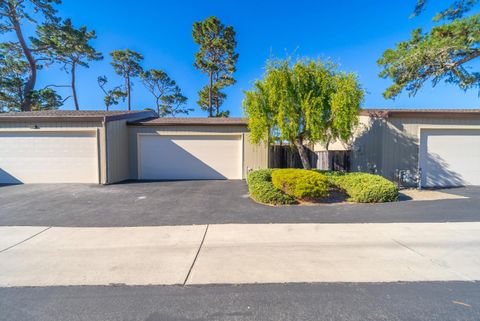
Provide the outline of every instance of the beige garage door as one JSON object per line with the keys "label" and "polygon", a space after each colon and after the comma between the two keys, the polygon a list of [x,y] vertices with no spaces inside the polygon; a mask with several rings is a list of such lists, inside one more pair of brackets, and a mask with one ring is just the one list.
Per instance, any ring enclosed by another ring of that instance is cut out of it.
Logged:
{"label": "beige garage door", "polygon": [[139,156],[139,178],[149,180],[174,180],[203,179],[242,179],[242,142],[241,135],[140,135],[138,148]]}
{"label": "beige garage door", "polygon": [[97,140],[95,131],[84,132],[0,132],[0,183],[99,183],[98,173]]}
{"label": "beige garage door", "polygon": [[471,185],[480,185],[480,130],[432,129],[421,131],[420,148],[420,166],[422,170],[422,186],[429,187],[441,187]]}

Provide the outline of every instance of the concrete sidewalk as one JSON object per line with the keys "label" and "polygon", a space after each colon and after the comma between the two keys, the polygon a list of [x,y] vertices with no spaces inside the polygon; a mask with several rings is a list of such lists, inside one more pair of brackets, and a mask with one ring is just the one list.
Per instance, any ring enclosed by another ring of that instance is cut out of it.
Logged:
{"label": "concrete sidewalk", "polygon": [[145,285],[150,284],[209,284],[214,283],[231,284],[254,283],[321,282],[363,282],[480,280],[480,223],[391,223],[387,224],[305,224],[209,225],[162,227],[104,228],[0,227],[0,286],[106,285],[111,284]]}

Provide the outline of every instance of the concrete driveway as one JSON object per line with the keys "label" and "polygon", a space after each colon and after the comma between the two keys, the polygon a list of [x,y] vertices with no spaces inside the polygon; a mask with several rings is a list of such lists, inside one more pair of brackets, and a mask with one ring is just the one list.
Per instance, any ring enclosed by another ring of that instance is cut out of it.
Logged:
{"label": "concrete driveway", "polygon": [[256,204],[248,198],[246,182],[242,181],[179,181],[175,182],[134,182],[107,186],[70,184],[42,185],[21,185],[0,187],[0,226],[49,226],[82,227],[149,226],[174,225],[215,224],[288,223],[377,223],[400,222],[467,222],[480,221],[480,187],[471,187],[445,190],[449,193],[462,195],[468,198],[430,201],[410,201],[382,204],[330,204],[326,205],[273,207]]}

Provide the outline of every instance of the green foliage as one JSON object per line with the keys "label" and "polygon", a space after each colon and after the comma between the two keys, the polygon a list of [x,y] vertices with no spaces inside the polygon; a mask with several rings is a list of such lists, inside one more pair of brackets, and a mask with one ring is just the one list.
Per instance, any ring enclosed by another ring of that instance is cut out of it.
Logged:
{"label": "green foliage", "polygon": [[174,116],[180,113],[188,114],[190,112],[194,109],[184,107],[188,99],[183,95],[180,88],[175,81],[170,78],[167,73],[161,70],[152,69],[141,74],[142,82],[147,89],[155,98],[157,112],[160,117],[170,116]]}
{"label": "green foliage", "polygon": [[100,76],[97,78],[97,82],[101,90],[103,91],[104,95],[104,102],[107,112],[110,108],[110,106],[118,104],[120,100],[124,100],[127,95],[125,91],[123,90],[121,86],[117,86],[112,88],[113,89],[107,89],[106,86],[108,82],[108,78],[105,76]]}
{"label": "green foliage", "polygon": [[96,39],[96,35],[95,31],[88,31],[86,25],[76,29],[69,18],[62,22],[64,23],[56,24],[51,23],[37,26],[37,38],[32,38],[32,43],[35,49],[42,53],[53,61],[59,62],[65,65],[77,65],[89,68],[88,61],[95,61],[103,59],[102,54],[96,51],[89,43],[91,40]]}
{"label": "green foliage", "polygon": [[[450,20],[454,20],[462,17],[466,13],[472,9],[473,7],[479,3],[479,0],[455,0],[450,7],[436,14],[432,21],[438,21],[444,19]],[[416,16],[420,14],[424,9],[428,1],[426,0],[417,0],[417,3],[414,12],[412,16]]]}
{"label": "green foliage", "polygon": [[48,88],[43,88],[45,89],[31,91],[31,96],[32,106],[31,110],[33,111],[48,110],[52,110],[57,109],[62,106],[64,101],[61,96],[56,93],[54,89]]}
{"label": "green foliage", "polygon": [[1,43],[0,48],[0,112],[17,111],[21,105],[25,98],[23,88],[25,83],[25,79],[28,75],[28,63],[22,59],[22,53],[20,47],[13,43]]}
{"label": "green foliage", "polygon": [[286,194],[277,188],[273,186],[271,181],[272,169],[262,169],[253,171],[248,174],[247,179],[248,187],[250,196],[256,201],[262,203],[276,205],[284,205],[297,203],[293,197]]}
{"label": "green foliage", "polygon": [[193,23],[192,35],[195,43],[200,46],[199,51],[195,55],[195,61],[194,66],[208,75],[209,79],[209,84],[199,91],[199,98],[198,103],[200,107],[208,112],[210,117],[217,116],[221,113],[220,108],[226,96],[221,89],[234,84],[235,80],[232,75],[236,70],[235,65],[238,59],[238,55],[235,51],[236,43],[235,36],[235,32],[232,26],[224,26],[218,18],[212,16],[202,21]]}
{"label": "green foliage", "polygon": [[15,30],[15,22],[19,22],[23,21],[35,24],[38,23],[39,17],[44,18],[47,23],[57,22],[56,11],[54,7],[55,4],[60,4],[61,0],[2,0],[0,3],[0,33],[10,32]]}
{"label": "green foliage", "polygon": [[132,85],[131,80],[132,78],[139,77],[143,72],[143,68],[141,67],[141,63],[144,58],[140,53],[127,49],[123,50],[115,50],[110,53],[112,60],[111,64],[117,74],[124,78],[125,82],[125,91],[127,99],[128,105],[128,110],[131,110],[131,89]]}
{"label": "green foliage", "polygon": [[270,61],[267,65],[266,72],[263,79],[256,81],[253,90],[245,92],[245,98],[243,104],[245,113],[249,120],[249,126],[252,143],[269,142],[274,138],[289,142],[298,148],[304,168],[309,169],[309,163],[303,147],[304,142],[328,144],[332,140],[346,141],[350,138],[358,122],[358,113],[364,96],[364,92],[359,84],[355,74],[340,72],[330,61],[325,64],[320,61],[308,60],[298,60],[293,64],[288,60]]}
{"label": "green foliage", "polygon": [[318,199],[328,196],[329,184],[328,180],[326,176],[315,171],[300,169],[275,169],[272,173],[272,184],[277,188],[283,191],[287,194],[293,196],[298,199]]}
{"label": "green foliage", "polygon": [[[393,83],[383,94],[385,98],[394,98],[405,90],[413,97],[427,81],[431,80],[434,86],[442,81],[457,85],[460,89],[465,90],[476,87],[480,87],[480,73],[472,70],[468,64],[480,56],[480,13],[467,17],[462,16],[477,4],[479,0],[459,0],[454,2],[452,6],[436,15],[433,21],[448,20],[449,22],[445,24],[434,26],[429,32],[425,33],[420,29],[413,30],[410,40],[398,43],[394,49],[387,49],[377,63],[382,69],[379,76],[393,81]],[[418,0],[414,15],[419,14],[424,8],[426,0]]]}
{"label": "green foliage", "polygon": [[[220,107],[223,103],[226,98],[226,94],[221,91],[221,84],[215,82],[212,87],[212,105],[216,113],[211,116],[214,117],[228,117],[230,112],[228,110],[220,111]],[[202,88],[198,93],[199,98],[197,103],[201,108],[203,110],[209,110],[209,103],[210,87],[207,85]]]}
{"label": "green foliage", "polygon": [[[34,102],[33,100],[38,93],[34,93],[37,76],[37,69],[41,67],[38,63],[37,52],[31,48],[22,26],[28,23],[37,25],[41,22],[56,24],[59,20],[56,16],[55,4],[60,4],[61,0],[0,0],[0,34],[5,33],[10,34],[17,39],[15,42],[3,43],[3,45],[7,44],[6,48],[13,51],[7,53],[10,58],[15,57],[16,61],[14,65],[18,66],[22,65],[22,71],[13,77],[11,73],[16,69],[7,70],[11,77],[3,81],[7,87],[0,87],[0,97],[1,103],[0,110],[19,108],[17,107],[12,107],[12,102],[20,102],[20,109],[24,111],[32,110]],[[18,52],[17,48],[21,48],[20,52],[20,56],[16,57]]]}
{"label": "green foliage", "polygon": [[89,43],[91,40],[96,39],[95,31],[87,31],[87,27],[83,26],[78,29],[74,27],[70,19],[66,19],[62,24],[54,23],[45,24],[37,27],[37,38],[32,38],[32,44],[37,51],[42,53],[51,63],[57,62],[61,64],[63,69],[70,73],[72,93],[75,106],[78,111],[79,107],[78,98],[77,96],[75,78],[77,66],[89,67],[88,62],[102,60],[103,58],[102,54],[96,51]]}
{"label": "green foliage", "polygon": [[24,87],[28,77],[28,63],[22,59],[21,49],[16,43],[1,43],[0,48],[0,112],[20,111],[20,107],[27,99],[29,100],[30,110],[46,110],[59,108],[63,103],[62,98],[52,88],[46,88],[39,90],[33,90],[29,92],[27,96],[24,96]]}
{"label": "green foliage", "polygon": [[351,173],[323,172],[327,176],[331,185],[334,185],[344,190],[348,195],[351,201],[362,203],[369,203],[390,202],[398,200],[398,188],[396,184],[378,175],[363,173]]}

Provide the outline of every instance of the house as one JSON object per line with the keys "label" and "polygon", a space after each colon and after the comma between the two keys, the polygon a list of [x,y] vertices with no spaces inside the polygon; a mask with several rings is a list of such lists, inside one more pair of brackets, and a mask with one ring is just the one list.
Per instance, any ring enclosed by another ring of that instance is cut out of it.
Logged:
{"label": "house", "polygon": [[237,118],[157,118],[153,111],[56,111],[9,113],[0,114],[0,184],[31,183],[92,183],[109,184],[131,179],[155,180],[166,179],[244,179],[248,170],[267,166],[268,150],[266,146],[250,144],[246,120]]}
{"label": "house", "polygon": [[[400,110],[365,109],[361,112],[359,126],[354,135],[352,142],[346,145],[339,142],[334,142],[329,146],[329,150],[350,150],[350,170],[359,171],[377,173],[406,186],[412,186],[420,184],[424,187],[440,187],[470,185],[480,185],[480,110],[436,110],[432,109]],[[316,144],[314,151],[321,151],[325,150],[324,146]]]}

